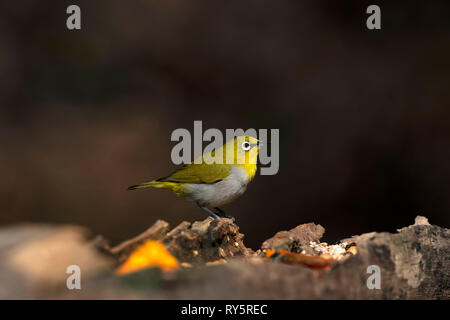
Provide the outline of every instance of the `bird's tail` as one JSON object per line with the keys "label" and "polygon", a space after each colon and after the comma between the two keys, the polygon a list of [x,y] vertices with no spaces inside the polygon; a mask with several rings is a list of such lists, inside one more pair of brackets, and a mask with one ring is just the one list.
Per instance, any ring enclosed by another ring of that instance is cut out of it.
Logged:
{"label": "bird's tail", "polygon": [[153,181],[147,182],[135,185],[128,187],[128,190],[133,190],[146,188],[151,187],[166,189],[170,190],[174,192],[178,195],[183,195],[184,193],[184,188],[183,184],[176,183],[172,182],[168,182],[155,180]]}
{"label": "bird's tail", "polygon": [[146,188],[151,187],[160,187],[161,182],[155,181],[149,181],[151,182],[146,182],[130,186],[129,188],[128,186],[128,190],[133,190]]}

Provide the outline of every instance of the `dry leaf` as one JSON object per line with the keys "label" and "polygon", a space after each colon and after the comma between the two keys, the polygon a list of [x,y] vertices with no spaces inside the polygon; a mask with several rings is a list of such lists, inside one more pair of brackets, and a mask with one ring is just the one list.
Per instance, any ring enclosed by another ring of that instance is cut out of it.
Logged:
{"label": "dry leaf", "polygon": [[160,241],[149,240],[135,250],[130,256],[119,268],[116,273],[120,275],[128,274],[145,268],[154,267],[158,267],[164,271],[168,271],[175,270],[179,268],[179,263],[177,259],[173,256],[169,252]]}
{"label": "dry leaf", "polygon": [[349,247],[346,251],[347,252],[352,253],[350,254],[356,255],[357,253],[357,249],[356,245],[353,245]]}
{"label": "dry leaf", "polygon": [[334,263],[338,261],[333,258],[314,256],[310,256],[305,254],[297,253],[293,253],[283,250],[275,251],[270,249],[266,249],[265,254],[266,252],[266,258],[268,258],[288,264],[296,265],[300,265],[315,269],[327,269]]}

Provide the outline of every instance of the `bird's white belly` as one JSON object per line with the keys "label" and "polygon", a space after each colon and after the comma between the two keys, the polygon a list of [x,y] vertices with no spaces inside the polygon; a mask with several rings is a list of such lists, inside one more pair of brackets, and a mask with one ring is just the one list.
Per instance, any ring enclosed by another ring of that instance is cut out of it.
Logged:
{"label": "bird's white belly", "polygon": [[230,202],[244,193],[248,183],[250,181],[246,173],[243,168],[237,166],[233,166],[228,177],[214,184],[190,184],[188,188],[188,200],[193,201],[205,206],[212,208],[217,207]]}

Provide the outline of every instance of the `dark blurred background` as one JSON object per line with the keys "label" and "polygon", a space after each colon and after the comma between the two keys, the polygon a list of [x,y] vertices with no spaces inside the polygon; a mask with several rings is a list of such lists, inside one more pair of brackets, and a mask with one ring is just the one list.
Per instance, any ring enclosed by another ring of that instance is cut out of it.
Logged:
{"label": "dark blurred background", "polygon": [[[177,128],[193,129],[193,120],[203,120],[204,128],[280,128],[280,172],[273,176],[256,176],[245,195],[223,209],[237,218],[248,245],[255,248],[276,232],[306,222],[320,223],[327,229],[326,240],[331,241],[368,231],[392,231],[412,223],[416,215],[426,215],[433,224],[449,227],[450,222],[450,1],[381,1],[382,30],[371,31],[366,28],[366,8],[372,1],[205,1],[169,0],[51,1],[24,0],[0,2],[0,225],[26,221],[81,224],[117,242],[140,233],[160,217],[174,226],[184,220],[197,220],[206,217],[201,210],[164,190],[125,191],[127,186],[166,175],[172,170],[170,133]],[[78,3],[82,12],[82,30],[69,32],[66,27],[66,7]]]}

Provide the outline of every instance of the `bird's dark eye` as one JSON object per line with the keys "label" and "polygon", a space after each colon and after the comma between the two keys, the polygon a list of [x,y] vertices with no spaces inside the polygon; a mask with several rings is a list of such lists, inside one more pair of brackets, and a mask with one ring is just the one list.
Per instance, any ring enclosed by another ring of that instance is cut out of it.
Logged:
{"label": "bird's dark eye", "polygon": [[245,151],[249,151],[251,147],[250,143],[248,142],[243,142],[242,145],[242,149]]}

